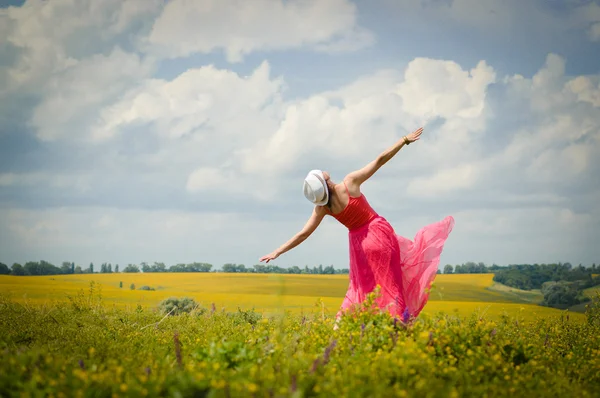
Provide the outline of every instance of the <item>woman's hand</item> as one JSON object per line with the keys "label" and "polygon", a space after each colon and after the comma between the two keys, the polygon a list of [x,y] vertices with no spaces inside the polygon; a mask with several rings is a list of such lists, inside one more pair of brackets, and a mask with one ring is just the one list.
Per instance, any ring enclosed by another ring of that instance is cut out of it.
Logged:
{"label": "woman's hand", "polygon": [[423,131],[423,129],[422,127],[407,135],[406,137],[410,143],[414,142],[420,139],[420,137]]}
{"label": "woman's hand", "polygon": [[279,255],[280,254],[276,251],[273,252],[259,259],[260,262],[266,261],[266,263],[267,263],[272,260],[276,259]]}

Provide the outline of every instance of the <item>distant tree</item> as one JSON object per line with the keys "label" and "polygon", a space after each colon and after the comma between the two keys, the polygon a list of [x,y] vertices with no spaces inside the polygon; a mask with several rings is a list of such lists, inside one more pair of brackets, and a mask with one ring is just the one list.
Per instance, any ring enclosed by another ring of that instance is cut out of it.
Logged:
{"label": "distant tree", "polygon": [[90,264],[89,271],[90,273],[94,273],[94,266],[92,261]]}
{"label": "distant tree", "polygon": [[73,273],[78,274],[82,274],[83,272],[82,268],[80,267],[82,266],[77,265],[75,268],[75,272]]}
{"label": "distant tree", "polygon": [[438,268],[436,272],[436,274],[441,274],[441,270]]}
{"label": "distant tree", "polygon": [[334,265],[331,265],[324,268],[323,269],[322,273],[325,274],[335,274],[335,270],[333,266]]}
{"label": "distant tree", "polygon": [[301,270],[298,266],[294,265],[295,266],[290,267],[288,271],[289,273],[294,274],[300,274],[302,272]]}
{"label": "distant tree", "polygon": [[238,268],[236,264],[227,263],[222,266],[222,271],[228,273],[233,273],[238,272]]}
{"label": "distant tree", "polygon": [[72,270],[71,263],[67,261],[63,261],[61,267],[61,273],[64,274],[71,274],[71,268]]}
{"label": "distant tree", "polygon": [[444,274],[452,274],[453,272],[453,266],[449,264],[447,264],[446,266],[445,264],[444,270]]}
{"label": "distant tree", "polygon": [[4,263],[0,263],[0,275],[9,275],[11,272],[10,268],[5,264]]}
{"label": "distant tree", "polygon": [[107,272],[110,273],[112,273],[112,264],[109,263],[107,268]]}
{"label": "distant tree", "polygon": [[159,273],[167,272],[167,268],[165,264],[162,262],[154,262],[154,263],[151,268],[152,268],[152,272],[161,272]]}
{"label": "distant tree", "polygon": [[118,263],[115,267],[115,273],[119,273],[119,266]]}
{"label": "distant tree", "polygon": [[23,267],[26,275],[57,275],[62,273],[61,269],[46,261],[43,260],[39,262],[27,262]]}
{"label": "distant tree", "polygon": [[128,264],[124,269],[123,272],[126,273],[136,273],[140,272],[140,270],[137,265],[132,264]]}
{"label": "distant tree", "polygon": [[71,264],[71,274],[74,274],[75,272],[75,265],[73,261]]}
{"label": "distant tree", "polygon": [[578,288],[577,282],[558,281],[558,282],[550,281],[552,282],[545,282],[542,287],[541,291],[544,297],[541,305],[563,309],[589,300],[589,298],[583,296]]}
{"label": "distant tree", "polygon": [[26,275],[24,267],[20,264],[18,263],[14,263],[11,268],[11,274],[14,275],[18,276],[22,276]]}

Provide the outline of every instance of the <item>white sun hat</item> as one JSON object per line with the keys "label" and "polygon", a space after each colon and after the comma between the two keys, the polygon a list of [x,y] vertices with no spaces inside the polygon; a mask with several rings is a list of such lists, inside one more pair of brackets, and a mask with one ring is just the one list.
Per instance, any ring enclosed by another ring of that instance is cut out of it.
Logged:
{"label": "white sun hat", "polygon": [[322,206],[327,203],[329,198],[329,194],[327,186],[325,179],[321,170],[311,170],[306,177],[304,181],[303,188],[303,192],[305,197],[310,201],[316,205]]}

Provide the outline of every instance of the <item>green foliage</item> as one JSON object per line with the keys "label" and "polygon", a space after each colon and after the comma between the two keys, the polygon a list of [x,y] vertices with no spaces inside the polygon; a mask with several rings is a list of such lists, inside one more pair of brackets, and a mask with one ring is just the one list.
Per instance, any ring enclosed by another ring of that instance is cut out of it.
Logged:
{"label": "green foliage", "polygon": [[124,273],[136,273],[140,272],[140,270],[137,265],[132,264],[128,264],[123,270]]}
{"label": "green foliage", "polygon": [[204,263],[199,263],[195,262],[188,264],[182,264],[184,263],[174,265],[169,268],[169,272],[209,272],[213,268],[212,264]]}
{"label": "green foliage", "polygon": [[233,320],[235,325],[246,323],[253,325],[257,324],[262,318],[262,313],[256,313],[254,309],[248,310],[243,310],[238,307],[238,312],[229,314],[229,315]]}
{"label": "green foliage", "polygon": [[135,290],[135,285],[133,282],[130,286],[130,290]]}
{"label": "green foliage", "polygon": [[533,264],[511,265],[504,269],[498,270],[495,274],[494,281],[523,290],[540,289],[545,282],[556,281],[581,281],[581,288],[590,287],[600,283],[600,278],[595,281],[592,275],[595,272],[596,266],[586,268],[581,265],[574,267],[569,263],[559,263],[557,264]]}
{"label": "green foliage", "polygon": [[152,291],[156,290],[155,288],[145,285],[137,289],[140,290]]}
{"label": "green foliage", "polygon": [[119,283],[119,288],[122,288],[123,287],[123,283],[121,280]]}
{"label": "green foliage", "polygon": [[206,311],[196,317],[187,315],[164,317],[163,313],[143,310],[122,310],[102,305],[101,296],[92,284],[88,292],[73,296],[71,302],[37,307],[18,304],[0,296],[0,349],[4,356],[0,364],[0,395],[9,397],[26,396],[81,396],[85,397],[124,396],[196,396],[219,397],[250,396],[299,397],[330,396],[417,397],[499,397],[596,396],[600,386],[600,296],[588,307],[588,322],[575,323],[566,317],[526,323],[518,317],[492,322],[474,314],[468,318],[459,318],[445,314],[413,320],[405,324],[375,310],[373,296],[357,311],[342,317],[334,331],[334,318],[321,313],[257,319],[251,313]]}
{"label": "green foliage", "polygon": [[10,268],[5,264],[4,263],[0,263],[0,275],[9,275],[11,272]]}
{"label": "green foliage", "polygon": [[23,276],[25,275],[25,271],[22,265],[18,263],[14,263],[11,268],[11,275],[19,276]]}
{"label": "green foliage", "polygon": [[586,316],[588,324],[593,326],[600,327],[600,291],[596,293],[591,304],[586,304]]}
{"label": "green foliage", "polygon": [[582,291],[576,282],[558,281],[560,282],[545,282],[542,286],[541,292],[545,296],[541,304],[547,306],[558,308],[567,308],[571,306],[579,304],[583,302],[589,301],[589,298],[583,296]]}
{"label": "green foliage", "polygon": [[43,260],[39,262],[28,262],[24,265],[23,269],[25,275],[39,276],[40,275],[56,275],[62,273],[61,269],[46,261]]}
{"label": "green foliage", "polygon": [[170,297],[160,302],[158,307],[160,312],[166,315],[176,316],[185,313],[192,313],[203,314],[206,310],[197,304],[193,298],[185,297],[181,298],[175,297]]}

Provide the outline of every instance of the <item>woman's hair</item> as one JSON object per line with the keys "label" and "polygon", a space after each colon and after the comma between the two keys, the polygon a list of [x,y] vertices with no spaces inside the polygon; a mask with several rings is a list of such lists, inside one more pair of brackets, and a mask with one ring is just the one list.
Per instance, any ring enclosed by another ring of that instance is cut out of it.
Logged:
{"label": "woman's hair", "polygon": [[326,205],[329,209],[331,212],[331,207],[332,191],[334,190],[329,190],[328,186],[327,188],[329,192],[328,199],[328,200],[326,204]]}

